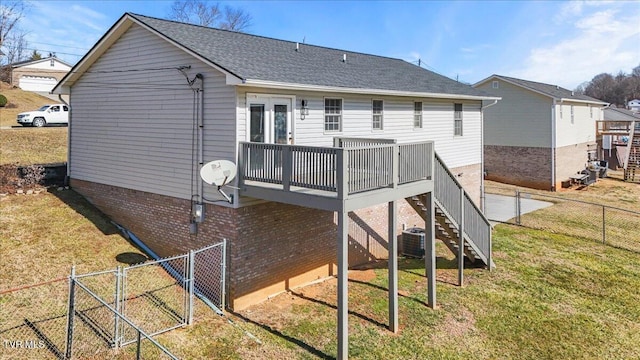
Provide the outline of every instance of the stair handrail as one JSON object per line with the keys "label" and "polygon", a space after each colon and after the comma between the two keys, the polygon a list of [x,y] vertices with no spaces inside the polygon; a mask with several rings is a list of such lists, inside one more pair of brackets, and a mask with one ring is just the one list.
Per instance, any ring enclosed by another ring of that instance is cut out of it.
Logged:
{"label": "stair handrail", "polygon": [[[493,268],[492,257],[491,223],[485,215],[473,201],[467,202],[471,205],[473,210],[478,214],[480,219],[486,224],[486,230],[488,234],[488,249],[482,249],[477,246],[466,230],[465,230],[463,235],[467,238],[468,242],[483,256],[489,269]],[[446,173],[453,183],[463,192],[464,196],[470,199],[471,198],[452,172],[450,170],[442,160],[438,154],[434,151],[435,160]],[[435,198],[441,206],[441,209],[453,216],[452,220],[458,223],[460,214],[455,215],[449,212],[444,205],[445,204],[437,199],[437,193],[434,191]],[[464,211],[461,207],[460,212]],[[434,173],[434,179],[436,178]]]}
{"label": "stair handrail", "polygon": [[623,167],[624,170],[626,171],[628,164],[633,144],[633,139],[635,135],[636,121],[632,121],[628,140],[627,145],[627,152],[625,156]]}

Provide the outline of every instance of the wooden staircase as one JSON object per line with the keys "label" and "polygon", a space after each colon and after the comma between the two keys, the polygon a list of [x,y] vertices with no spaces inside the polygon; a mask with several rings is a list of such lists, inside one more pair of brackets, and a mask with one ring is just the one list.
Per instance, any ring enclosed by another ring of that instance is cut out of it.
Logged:
{"label": "wooden staircase", "polygon": [[[464,189],[439,156],[435,152],[434,171],[434,187],[433,196],[435,211],[435,237],[440,240],[458,257],[459,240],[460,229],[463,228],[463,235],[464,243],[463,254],[470,262],[483,264],[490,269],[495,267],[492,259],[491,224]],[[426,215],[427,193],[406,198],[406,200],[419,215],[427,222]],[[458,226],[460,221],[464,226]]]}
{"label": "wooden staircase", "polygon": [[[442,209],[441,205],[436,201],[435,204],[435,216],[436,222],[435,226],[437,239],[441,240],[454,255],[458,255],[458,243],[459,235],[458,226],[451,220],[446,211]],[[426,209],[425,205],[426,201],[426,194],[422,194],[408,198],[405,199],[420,216],[426,220]],[[466,258],[475,263],[480,258],[469,239],[465,235],[464,251],[463,249]]]}
{"label": "wooden staircase", "polygon": [[626,181],[640,183],[640,121],[636,121],[632,129],[629,139],[627,160],[625,164],[625,168],[624,179]]}

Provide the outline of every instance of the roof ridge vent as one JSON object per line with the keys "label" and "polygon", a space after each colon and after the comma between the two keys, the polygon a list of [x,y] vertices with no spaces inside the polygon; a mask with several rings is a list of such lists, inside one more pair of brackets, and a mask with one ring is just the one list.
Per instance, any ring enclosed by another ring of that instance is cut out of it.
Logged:
{"label": "roof ridge vent", "polygon": [[571,91],[571,96],[574,96],[574,91]]}
{"label": "roof ridge vent", "polygon": [[299,44],[300,43],[296,42],[296,47],[295,51],[298,52],[299,50]]}
{"label": "roof ridge vent", "polygon": [[345,53],[344,52],[342,62],[345,62],[346,64],[347,58],[347,54]]}
{"label": "roof ridge vent", "polygon": [[559,90],[560,89],[559,85],[556,85],[556,89]]}

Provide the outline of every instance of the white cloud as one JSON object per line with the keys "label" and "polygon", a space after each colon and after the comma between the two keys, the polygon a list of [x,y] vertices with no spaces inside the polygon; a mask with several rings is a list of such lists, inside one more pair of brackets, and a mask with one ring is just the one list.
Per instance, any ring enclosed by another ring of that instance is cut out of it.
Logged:
{"label": "white cloud", "polygon": [[[514,72],[512,75],[526,79],[560,85],[570,89],[600,73],[616,73],[621,70],[627,72],[640,63],[640,51],[638,47],[640,43],[640,9],[635,8],[631,11],[624,12],[619,9],[610,9],[588,13],[582,16],[574,18],[572,23],[575,34],[552,46],[533,48],[524,63],[524,67]],[[570,3],[565,7],[573,7],[574,15],[578,6]]]}

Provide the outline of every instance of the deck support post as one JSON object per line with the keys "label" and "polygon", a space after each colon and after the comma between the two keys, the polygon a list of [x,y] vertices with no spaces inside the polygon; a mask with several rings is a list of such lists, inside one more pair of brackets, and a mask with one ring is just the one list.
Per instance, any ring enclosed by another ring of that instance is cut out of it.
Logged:
{"label": "deck support post", "polygon": [[398,255],[396,229],[397,221],[396,219],[397,201],[392,201],[388,203],[388,264],[388,281],[389,311],[389,330],[394,333],[397,333],[398,329]]}
{"label": "deck support post", "polygon": [[425,220],[425,237],[424,241],[425,249],[425,269],[427,281],[427,306],[434,309],[436,305],[436,274],[435,231],[435,206],[433,192],[430,192],[425,195]]}
{"label": "deck support post", "polygon": [[337,333],[338,339],[337,360],[343,360],[348,358],[348,219],[348,212],[343,210],[337,212],[338,232],[337,240],[338,256],[338,271],[337,302]]}
{"label": "deck support post", "polygon": [[460,187],[460,213],[458,227],[458,252],[457,256],[458,264],[458,285],[462,287],[463,286],[464,276],[463,272],[464,268],[464,247],[465,243],[464,236],[464,216],[465,212],[464,205],[465,191]]}

